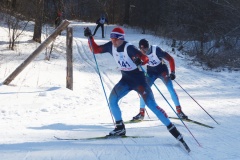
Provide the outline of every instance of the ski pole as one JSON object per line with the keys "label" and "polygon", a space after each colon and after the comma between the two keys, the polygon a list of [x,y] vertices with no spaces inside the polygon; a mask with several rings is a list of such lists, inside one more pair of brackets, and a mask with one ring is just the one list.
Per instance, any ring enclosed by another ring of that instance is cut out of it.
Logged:
{"label": "ski pole", "polygon": [[147,114],[149,119],[151,119],[146,109],[145,110]]}
{"label": "ski pole", "polygon": [[105,36],[106,38],[107,27],[106,25],[105,28]]}
{"label": "ski pole", "polygon": [[95,54],[94,55],[94,50],[92,46],[92,43],[89,37],[88,39],[89,43],[92,50],[93,55],[95,62],[97,70],[101,83],[104,93],[107,104],[109,108],[110,113],[113,121],[114,126],[115,125],[114,120],[110,106],[106,93],[105,87],[104,87],[102,78],[99,67],[98,66],[98,65]]}
{"label": "ski pole", "polygon": [[[94,33],[97,27],[96,25],[94,28],[95,29],[90,31],[93,33]],[[85,29],[85,28],[84,27],[84,29]],[[96,30],[96,32],[97,32],[97,31]],[[92,49],[92,51],[93,51],[93,50]]]}
{"label": "ski pole", "polygon": [[181,87],[186,94],[188,94],[189,97],[199,105],[197,106],[199,106],[213,119],[218,125],[219,123],[205,110],[192,96],[179,84],[176,80],[174,80],[176,84],[177,83],[179,86],[180,87]]}
{"label": "ski pole", "polygon": [[[162,94],[160,90],[155,84],[154,82],[153,84],[155,87],[159,92],[168,104],[177,116],[188,131],[192,136],[196,142],[197,142],[199,146],[201,146],[197,139],[195,137],[187,126],[179,116],[168,101],[167,100],[163,94]],[[149,76],[146,72],[141,65],[139,65],[142,71],[144,72],[147,77],[149,77]]]}

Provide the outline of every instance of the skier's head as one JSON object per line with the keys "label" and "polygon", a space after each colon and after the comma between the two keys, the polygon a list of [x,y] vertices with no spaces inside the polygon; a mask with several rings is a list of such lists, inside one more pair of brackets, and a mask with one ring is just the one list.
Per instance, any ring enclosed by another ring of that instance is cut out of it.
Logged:
{"label": "skier's head", "polygon": [[141,39],[139,42],[139,49],[143,49],[141,48],[148,49],[149,47],[149,42],[145,39]]}
{"label": "skier's head", "polygon": [[111,40],[112,39],[115,39],[124,40],[124,38],[125,34],[123,29],[119,27],[117,27],[113,29],[110,35]]}
{"label": "skier's head", "polygon": [[123,29],[119,27],[117,27],[113,29],[110,35],[111,41],[114,47],[116,47],[116,48],[122,45],[124,41],[124,36],[125,34]]}

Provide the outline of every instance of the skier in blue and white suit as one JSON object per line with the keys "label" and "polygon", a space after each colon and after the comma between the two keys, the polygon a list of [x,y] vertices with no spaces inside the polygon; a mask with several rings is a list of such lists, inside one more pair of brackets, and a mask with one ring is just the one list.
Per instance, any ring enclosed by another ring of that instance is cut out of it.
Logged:
{"label": "skier in blue and white suit", "polygon": [[94,31],[93,37],[95,35],[99,27],[101,27],[102,31],[102,38],[106,38],[104,36],[104,24],[107,23],[108,25],[108,19],[103,15],[101,15],[101,16],[96,22],[97,25]]}
{"label": "skier in blue and white suit", "polygon": [[88,37],[90,49],[92,50],[94,54],[104,53],[109,52],[114,58],[116,62],[122,73],[122,77],[119,82],[115,85],[110,94],[109,100],[110,106],[111,111],[116,122],[116,126],[114,130],[109,133],[109,135],[114,136],[120,136],[126,134],[125,126],[123,122],[121,112],[118,103],[119,100],[126,95],[132,90],[134,90],[142,96],[146,104],[168,129],[173,136],[177,139],[183,142],[183,138],[177,129],[170,121],[167,115],[163,109],[159,107],[155,101],[152,91],[146,80],[144,73],[138,69],[138,66],[146,64],[148,61],[148,57],[142,53],[135,47],[123,39],[125,35],[123,28],[117,27],[112,30],[110,37],[112,40],[102,45],[97,45],[95,42],[90,29],[86,28],[84,31],[84,36]]}
{"label": "skier in blue and white suit", "polygon": [[[175,63],[173,57],[168,54],[168,53],[164,51],[159,47],[155,45],[153,45],[149,46],[149,42],[145,39],[141,39],[139,42],[139,48],[142,52],[143,54],[148,56],[149,60],[147,64],[147,81],[150,86],[152,86],[156,79],[161,79],[167,88],[176,107],[176,109],[177,113],[180,118],[186,119],[188,118],[183,112],[176,92],[173,86],[172,80],[174,80],[176,76],[175,75]],[[145,112],[145,105],[144,101],[140,96],[140,112],[134,118],[133,116],[133,120],[141,120],[144,118]],[[168,68],[164,60],[168,61],[169,62],[170,70],[170,74]]]}

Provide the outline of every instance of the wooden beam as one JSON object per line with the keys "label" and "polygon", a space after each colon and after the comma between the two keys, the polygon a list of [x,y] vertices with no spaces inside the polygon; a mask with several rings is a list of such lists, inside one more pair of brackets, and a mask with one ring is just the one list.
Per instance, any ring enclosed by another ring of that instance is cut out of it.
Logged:
{"label": "wooden beam", "polygon": [[5,85],[11,84],[9,83],[13,80],[14,80],[15,77],[24,70],[24,69],[35,57],[51,43],[63,30],[67,28],[67,26],[71,23],[67,20],[64,20],[55,30],[44,42],[40,44],[40,45],[26,60],[10,74],[11,75],[7,77],[3,83]]}
{"label": "wooden beam", "polygon": [[66,88],[73,90],[73,71],[72,56],[72,47],[73,35],[73,31],[72,27],[68,27],[67,30],[67,35],[66,39],[67,49],[66,54],[67,52],[66,58],[67,56],[67,69],[66,84]]}

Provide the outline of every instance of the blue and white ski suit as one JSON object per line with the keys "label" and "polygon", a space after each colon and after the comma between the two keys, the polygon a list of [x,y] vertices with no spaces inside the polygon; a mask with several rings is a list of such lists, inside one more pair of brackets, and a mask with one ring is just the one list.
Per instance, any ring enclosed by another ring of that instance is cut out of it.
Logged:
{"label": "blue and white ski suit", "polygon": [[[147,55],[149,59],[149,61],[147,64],[147,81],[150,86],[152,86],[156,79],[159,78],[161,79],[167,88],[175,105],[178,108],[176,109],[181,109],[179,100],[176,92],[173,86],[173,84],[170,78],[169,77],[169,72],[168,68],[163,59],[169,61],[170,65],[171,72],[175,72],[175,64],[173,59],[168,53],[163,51],[160,47],[153,45],[152,45],[147,52]],[[140,108],[145,108],[145,103],[143,99],[141,97],[140,99]]]}
{"label": "blue and white ski suit", "polygon": [[110,109],[116,122],[122,120],[122,115],[118,103],[119,100],[126,95],[132,90],[134,90],[141,95],[147,106],[152,110],[165,126],[169,126],[171,123],[167,115],[163,109],[159,107],[155,101],[154,96],[150,87],[147,82],[145,77],[144,72],[140,71],[135,64],[132,59],[134,57],[139,57],[143,62],[147,60],[142,58],[144,57],[148,58],[137,49],[137,48],[125,41],[124,41],[122,45],[117,48],[114,47],[111,41],[102,45],[97,45],[95,42],[93,37],[89,38],[91,42],[92,49],[94,54],[103,53],[109,52],[114,58],[117,64],[121,71],[122,77],[119,82],[115,85],[110,94],[109,99]]}

